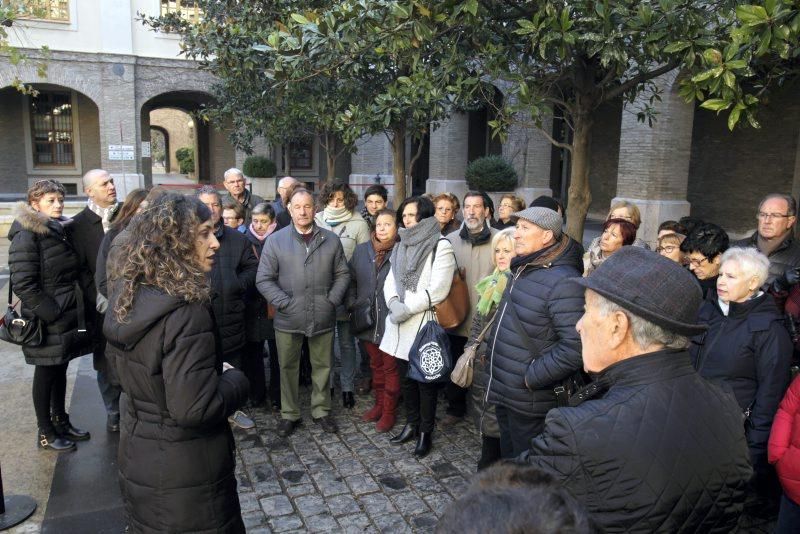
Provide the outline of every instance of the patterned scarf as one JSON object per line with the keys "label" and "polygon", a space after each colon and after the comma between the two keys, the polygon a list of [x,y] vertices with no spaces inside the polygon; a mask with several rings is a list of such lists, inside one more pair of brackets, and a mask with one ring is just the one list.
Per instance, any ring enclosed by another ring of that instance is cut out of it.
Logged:
{"label": "patterned scarf", "polygon": [[429,217],[421,221],[411,228],[402,228],[398,230],[400,241],[394,248],[390,257],[391,265],[396,283],[396,288],[401,301],[405,300],[405,291],[416,291],[419,280],[425,261],[440,238],[440,226],[435,217]]}
{"label": "patterned scarf", "polygon": [[263,236],[260,236],[255,230],[252,223],[250,224],[248,228],[251,234],[255,237],[262,243],[270,234],[274,232],[277,226],[277,222],[273,222],[270,226],[268,226],[267,230]]}
{"label": "patterned scarf", "polygon": [[477,307],[478,313],[483,316],[487,316],[492,308],[498,305],[501,300],[507,285],[510,270],[500,271],[496,268],[493,273],[479,281],[476,285],[477,294],[480,295]]}
{"label": "patterned scarf", "polygon": [[90,210],[101,218],[104,233],[108,231],[113,217],[120,203],[116,202],[107,208],[103,208],[99,206],[90,198],[87,203],[87,205]]}

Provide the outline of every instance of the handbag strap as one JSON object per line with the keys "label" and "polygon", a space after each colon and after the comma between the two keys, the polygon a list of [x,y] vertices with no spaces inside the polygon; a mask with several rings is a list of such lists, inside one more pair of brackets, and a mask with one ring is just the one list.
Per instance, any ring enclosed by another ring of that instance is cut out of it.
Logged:
{"label": "handbag strap", "polygon": [[489,321],[482,330],[476,339],[476,344],[480,344],[484,340],[496,317],[497,313],[495,310],[495,313]]}

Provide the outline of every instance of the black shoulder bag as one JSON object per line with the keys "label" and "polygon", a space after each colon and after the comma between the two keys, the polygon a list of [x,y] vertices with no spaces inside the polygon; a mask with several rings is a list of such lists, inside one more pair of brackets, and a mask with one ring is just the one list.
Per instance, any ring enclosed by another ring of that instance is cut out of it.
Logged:
{"label": "black shoulder bag", "polygon": [[[580,369],[555,386],[553,389],[556,399],[558,407],[564,407],[569,406],[569,401],[571,396],[586,384]],[[530,355],[534,357],[534,351],[528,335],[527,335],[512,303],[508,302],[506,306],[511,308],[511,312],[518,334],[523,341]]]}
{"label": "black shoulder bag", "polygon": [[[12,344],[35,347],[41,345],[43,341],[42,326],[40,321],[35,317],[30,319],[22,317],[16,310],[16,305],[12,305],[12,296],[13,292],[11,280],[9,276],[8,303],[8,307],[6,312],[0,321],[0,339]],[[17,304],[22,302],[18,300]]]}

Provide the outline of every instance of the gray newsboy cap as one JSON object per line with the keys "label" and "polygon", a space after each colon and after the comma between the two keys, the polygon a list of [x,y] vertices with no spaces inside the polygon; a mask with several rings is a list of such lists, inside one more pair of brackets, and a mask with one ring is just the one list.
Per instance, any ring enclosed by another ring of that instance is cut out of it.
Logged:
{"label": "gray newsboy cap", "polygon": [[658,254],[639,247],[626,246],[614,253],[586,278],[572,278],[573,281],[594,291],[632,313],[671,332],[686,336],[693,336],[705,331],[708,327],[697,323],[698,310],[702,302],[702,292],[693,275],[677,263]]}
{"label": "gray newsboy cap", "polygon": [[530,207],[515,213],[511,217],[524,219],[546,230],[551,230],[556,238],[560,237],[562,233],[562,217],[555,211],[551,209],[542,207]]}

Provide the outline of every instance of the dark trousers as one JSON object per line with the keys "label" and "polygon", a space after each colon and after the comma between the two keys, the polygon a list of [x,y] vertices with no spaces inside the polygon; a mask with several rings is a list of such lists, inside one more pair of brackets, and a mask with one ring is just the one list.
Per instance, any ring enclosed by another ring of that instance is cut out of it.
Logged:
{"label": "dark trousers", "polygon": [[54,431],[51,419],[51,406],[53,415],[60,416],[65,415],[66,377],[68,363],[58,365],[48,366],[35,365],[32,389],[33,401],[38,427],[48,432]]}
{"label": "dark trousers", "polygon": [[[448,406],[445,412],[449,415],[457,417],[463,417],[466,413],[467,393],[468,389],[462,388],[450,381],[445,384],[445,395],[448,401]],[[448,334],[451,347],[451,354],[453,358],[453,364],[460,357],[469,338],[465,337]]]}
{"label": "dark trousers", "polygon": [[407,414],[407,424],[419,427],[420,432],[431,433],[434,428],[436,412],[437,396],[439,384],[418,382],[407,377],[409,365],[408,361],[397,358],[397,369],[401,379],[401,389]]}
{"label": "dark trousers", "polygon": [[248,379],[250,383],[250,391],[249,396],[250,400],[253,404],[260,405],[265,401],[266,393],[266,380],[264,362],[263,341],[253,341],[246,344],[242,352],[242,371]]}
{"label": "dark trousers", "polygon": [[489,467],[500,460],[501,460],[502,456],[500,442],[500,438],[497,438],[484,435],[482,436],[481,455],[477,464],[477,472]]}
{"label": "dark trousers", "polygon": [[363,340],[359,340],[359,352],[360,356],[359,365],[359,375],[363,378],[371,378],[371,359],[366,347],[369,342]]}
{"label": "dark trousers", "polygon": [[267,342],[268,346],[270,375],[269,390],[269,396],[272,404],[276,406],[280,406],[280,370],[277,347],[276,341],[273,339],[268,339]]}
{"label": "dark trousers", "polygon": [[800,532],[800,504],[795,503],[783,493],[780,503],[780,509],[776,526],[775,534],[792,534]]}
{"label": "dark trousers", "polygon": [[524,452],[530,449],[530,443],[532,439],[540,434],[544,427],[545,417],[535,418],[519,414],[501,405],[496,405],[496,412],[497,418],[500,429],[500,444],[502,457],[508,459],[517,457]]}

